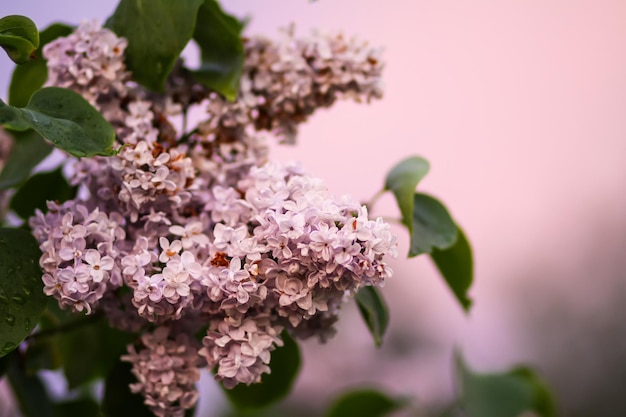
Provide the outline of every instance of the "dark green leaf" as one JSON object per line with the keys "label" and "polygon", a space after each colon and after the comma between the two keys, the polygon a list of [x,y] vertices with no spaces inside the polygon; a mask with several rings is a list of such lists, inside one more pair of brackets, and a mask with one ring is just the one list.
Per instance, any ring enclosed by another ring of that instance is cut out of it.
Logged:
{"label": "dark green leaf", "polygon": [[0,173],[0,189],[4,189],[14,187],[18,185],[28,178],[33,169],[51,153],[53,147],[41,137],[38,133],[31,129],[23,132],[11,132],[15,140],[6,164]]}
{"label": "dark green leaf", "polygon": [[133,339],[132,335],[110,328],[105,320],[99,320],[96,324],[92,323],[65,332],[61,335],[60,346],[63,363],[64,371],[70,390],[98,377],[105,377],[113,366],[119,361],[119,357],[126,352],[126,347]]}
{"label": "dark green leaf", "polygon": [[63,202],[74,197],[76,193],[76,187],[70,186],[62,173],[62,169],[59,168],[54,171],[36,174],[23,184],[11,199],[10,208],[16,212],[22,219],[27,219],[34,214],[36,209],[46,212],[46,201],[56,201]]}
{"label": "dark green leaf", "polygon": [[547,389],[534,373],[526,368],[518,368],[505,373],[493,374],[479,374],[472,371],[465,365],[461,357],[457,354],[457,364],[461,394],[460,401],[461,406],[469,416],[492,417],[519,417],[522,413],[532,411],[543,417],[552,417],[556,416],[554,405]]}
{"label": "dark green leaf", "polygon": [[26,108],[19,108],[7,105],[0,100],[0,124],[5,124],[14,129],[21,130],[32,128],[59,148],[75,156],[112,155],[116,153],[112,148],[115,137],[114,128],[104,119],[102,115],[81,96],[71,90],[55,87],[48,87],[39,90],[33,94]]}
{"label": "dark green leaf", "polygon": [[11,363],[7,372],[10,384],[24,417],[54,417],[53,406],[44,385],[37,375],[28,375],[20,365],[20,361],[16,358]]}
{"label": "dark green leaf", "polygon": [[38,262],[41,254],[36,241],[29,232],[19,229],[4,229],[0,230],[0,356],[3,356],[15,349],[22,340],[30,333],[37,323],[45,307],[46,297],[43,291],[42,274]]}
{"label": "dark green leaf", "polygon": [[538,413],[542,417],[556,417],[557,414],[555,402],[548,386],[534,371],[526,367],[522,366],[516,368],[511,371],[511,374],[518,376],[522,378],[533,387],[533,410]]}
{"label": "dark green leaf", "polygon": [[405,406],[407,402],[403,399],[394,399],[376,390],[370,389],[364,389],[362,390],[356,390],[343,395],[337,399],[325,414],[325,417],[383,417]]}
{"label": "dark green leaf", "polygon": [[424,253],[431,253],[434,248],[442,249],[443,250],[449,248],[455,244],[458,234],[458,229],[444,205],[436,199],[431,196],[420,193],[414,193],[414,199],[412,221],[412,227],[409,258]]}
{"label": "dark green leaf", "polygon": [[38,48],[39,44],[39,33],[34,22],[25,16],[12,15],[0,18],[0,45],[6,52],[11,60],[18,64],[23,64],[28,62],[34,50]]}
{"label": "dark green leaf", "polygon": [[223,95],[232,102],[237,96],[244,59],[244,49],[241,34],[244,25],[237,19],[225,13],[216,0],[205,0],[198,13],[198,17],[193,37],[201,51],[201,67],[193,73],[197,80]]}
{"label": "dark green leaf", "polygon": [[25,355],[26,372],[29,374],[33,374],[40,370],[51,370],[58,369],[62,363],[60,352],[56,338],[51,337],[49,338],[42,338],[33,343],[29,343]]}
{"label": "dark green leaf", "polygon": [[113,15],[108,20],[105,26],[112,30],[118,35],[127,39],[128,43],[125,53],[127,67],[131,72],[134,80],[152,90],[163,91],[165,81],[172,69],[176,60],[193,35],[199,8],[203,0],[152,0],[148,2],[141,0],[121,0]]}
{"label": "dark green leaf", "polygon": [[463,231],[457,225],[458,234],[457,239],[454,245],[444,250],[433,248],[431,256],[435,264],[460,303],[466,311],[471,307],[472,300],[466,295],[473,282],[473,260],[471,247]]}
{"label": "dark green leaf", "polygon": [[413,213],[414,195],[417,184],[425,177],[429,170],[429,162],[422,158],[417,156],[412,156],[402,161],[392,168],[385,178],[385,190],[389,190],[393,192],[402,215],[402,222],[408,227],[410,232],[412,229],[412,219]]}
{"label": "dark green leaf", "polygon": [[42,55],[42,50],[45,45],[59,37],[66,36],[72,32],[72,27],[60,23],[56,23],[49,26],[40,33],[40,46],[34,53],[34,58],[25,64],[16,66],[13,73],[9,89],[9,98],[8,103],[13,106],[20,107],[25,107],[33,93],[43,86],[47,78],[47,68],[46,61]]}
{"label": "dark green leaf", "polygon": [[253,384],[248,386],[240,384],[229,390],[225,389],[226,395],[235,407],[242,410],[265,407],[279,400],[288,394],[300,368],[300,352],[297,343],[289,336],[287,332],[283,332],[281,337],[284,342],[284,346],[276,348],[271,354],[270,366],[271,370],[271,374],[263,374],[261,383]]}
{"label": "dark green leaf", "polygon": [[2,378],[8,369],[9,366],[12,361],[15,360],[15,353],[18,351],[13,351],[13,353],[0,357],[0,379]]}
{"label": "dark green leaf", "polygon": [[389,319],[387,306],[380,292],[374,287],[370,286],[366,286],[357,293],[355,298],[360,312],[373,337],[377,347],[381,347],[383,336],[387,327]]}
{"label": "dark green leaf", "polygon": [[54,409],[56,417],[96,417],[100,415],[100,408],[98,404],[94,399],[87,398],[80,399],[62,402],[54,405]]}
{"label": "dark green leaf", "polygon": [[132,367],[130,363],[118,361],[112,368],[105,382],[105,390],[102,405],[102,410],[105,417],[119,417],[123,416],[144,417],[154,417],[154,415],[144,403],[143,397],[139,394],[132,393],[129,388],[129,384],[138,382],[136,378],[131,372]]}

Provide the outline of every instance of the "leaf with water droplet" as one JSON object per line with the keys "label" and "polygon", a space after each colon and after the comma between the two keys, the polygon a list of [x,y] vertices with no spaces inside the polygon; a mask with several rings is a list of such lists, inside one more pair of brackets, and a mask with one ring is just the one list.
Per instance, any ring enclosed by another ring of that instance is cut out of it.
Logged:
{"label": "leaf with water droplet", "polygon": [[[6,104],[0,99],[0,123],[16,130],[23,130],[32,129],[51,142],[57,147],[75,156],[79,157],[99,155],[110,156],[116,153],[112,148],[115,137],[115,131],[111,124],[105,120],[103,116],[79,94],[68,89],[56,87],[47,87],[39,90],[33,94],[27,106],[23,108],[14,107]],[[59,104],[63,104],[63,108],[58,108]]]}
{"label": "leaf with water droplet", "polygon": [[46,305],[47,298],[43,292],[43,284],[41,278],[41,271],[38,261],[41,254],[36,241],[28,231],[19,229],[0,228],[0,319],[0,347],[0,358],[15,349],[19,344],[32,330],[37,323]]}

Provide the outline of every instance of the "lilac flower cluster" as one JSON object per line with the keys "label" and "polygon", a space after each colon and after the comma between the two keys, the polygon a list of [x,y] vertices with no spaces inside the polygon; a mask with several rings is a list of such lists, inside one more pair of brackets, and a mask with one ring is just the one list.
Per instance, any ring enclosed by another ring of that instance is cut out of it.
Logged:
{"label": "lilac flower cluster", "polygon": [[[43,253],[40,260],[46,294],[55,297],[61,307],[89,314],[102,311],[112,326],[141,335],[122,359],[131,363],[138,382],[131,386],[157,416],[179,416],[196,403],[195,384],[200,366],[215,369],[215,376],[226,388],[259,382],[262,374],[270,371],[271,352],[282,344],[281,331],[302,338],[317,335],[322,341],[331,335],[341,305],[365,285],[381,286],[392,273],[384,258],[396,255],[396,240],[382,219],[370,220],[366,208],[346,197],[333,198],[320,180],[306,174],[295,164],[283,166],[268,160],[265,140],[256,130],[269,130],[285,139],[295,132],[294,127],[316,108],[330,105],[341,94],[367,99],[379,96],[378,78],[380,65],[365,49],[354,48],[341,36],[276,45],[266,40],[247,40],[247,59],[240,98],[230,105],[204,88],[188,88],[197,95],[204,91],[208,118],[190,132],[177,132],[171,118],[180,112],[177,106],[186,105],[180,93],[154,97],[129,81],[122,60],[125,41],[93,23],[84,23],[71,35],[51,43],[45,51],[50,69],[49,83],[72,88],[92,101],[116,128],[118,143],[125,145],[117,156],[75,160],[71,183],[82,186],[82,197],[61,204],[49,201],[47,214],[39,212],[29,221]],[[206,333],[200,342],[192,336],[199,332]]]}
{"label": "lilac flower cluster", "polygon": [[217,136],[230,135],[248,125],[252,125],[257,130],[268,130],[286,143],[295,143],[297,127],[319,108],[331,106],[338,98],[350,98],[359,102],[382,97],[380,78],[383,66],[380,60],[378,51],[355,39],[348,39],[342,34],[317,34],[309,39],[296,39],[293,25],[283,31],[283,41],[278,43],[260,37],[245,39],[246,59],[240,86],[239,101],[228,103],[216,94],[210,95],[209,106],[210,118],[199,127]]}

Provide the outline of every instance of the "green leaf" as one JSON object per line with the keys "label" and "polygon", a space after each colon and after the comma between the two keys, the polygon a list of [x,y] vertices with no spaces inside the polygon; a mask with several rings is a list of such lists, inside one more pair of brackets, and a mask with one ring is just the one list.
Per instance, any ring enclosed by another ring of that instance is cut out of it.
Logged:
{"label": "green leaf", "polygon": [[46,201],[56,201],[63,202],[74,197],[78,188],[70,186],[62,173],[61,167],[51,172],[39,173],[31,177],[23,184],[12,198],[10,204],[10,208],[16,212],[22,219],[27,219],[34,214],[36,209],[46,212]]}
{"label": "green leaf", "polygon": [[58,403],[54,405],[54,410],[56,417],[96,417],[100,415],[100,408],[98,404],[95,400],[88,398],[79,399]]}
{"label": "green leaf", "polygon": [[6,52],[11,60],[18,64],[23,64],[29,61],[32,54],[39,45],[39,33],[34,22],[25,16],[13,15],[0,18],[0,45]]}
{"label": "green leaf", "polygon": [[263,374],[261,383],[253,384],[248,386],[240,384],[229,390],[225,389],[226,396],[237,409],[246,410],[268,406],[286,396],[289,392],[297,374],[300,368],[300,352],[297,343],[289,336],[287,332],[282,332],[281,337],[284,342],[284,346],[276,348],[271,354],[270,366],[271,370],[271,374]]}
{"label": "green leaf", "polygon": [[505,373],[491,374],[480,374],[472,372],[463,361],[460,355],[457,355],[457,364],[461,394],[460,401],[461,408],[470,416],[491,417],[519,417],[522,413],[532,411],[543,417],[553,417],[557,414],[550,394],[544,383],[528,368],[520,367]]}
{"label": "green leaf", "polygon": [[367,286],[361,289],[356,295],[355,299],[362,317],[369,329],[374,339],[375,345],[381,347],[383,336],[387,327],[389,319],[387,306],[380,292],[375,287]]}
{"label": "green leaf", "polygon": [[41,370],[52,370],[57,369],[62,365],[62,360],[58,343],[58,337],[48,337],[35,339],[33,342],[29,341],[25,355],[25,362],[26,372],[29,374],[33,374]]}
{"label": "green leaf", "polygon": [[418,156],[412,156],[402,161],[393,167],[386,177],[384,189],[393,192],[402,215],[402,222],[411,232],[412,228],[412,223],[414,199],[414,195],[417,184],[425,177],[430,168],[428,161]]}
{"label": "green leaf", "polygon": [[59,148],[77,157],[100,155],[109,156],[116,153],[112,148],[115,137],[114,128],[104,119],[102,115],[81,96],[71,90],[55,87],[48,87],[39,90],[33,94],[26,108],[19,108],[7,105],[0,100],[0,123],[17,130],[32,128]]}
{"label": "green leaf", "polygon": [[61,335],[60,347],[64,371],[70,389],[75,388],[98,377],[105,377],[113,366],[119,361],[119,357],[126,352],[126,347],[134,339],[132,335],[110,328],[105,320],[101,319],[96,324],[92,323],[78,327]]}
{"label": "green leaf", "polygon": [[145,417],[154,417],[154,415],[144,403],[143,397],[139,394],[132,393],[129,388],[129,384],[137,382],[136,378],[131,371],[132,367],[130,363],[118,361],[112,368],[105,381],[105,390],[102,405],[102,410],[105,417],[118,417],[122,416]]}
{"label": "green leaf", "polygon": [[458,232],[457,227],[443,204],[431,196],[421,193],[415,193],[413,201],[412,229],[411,236],[409,258],[424,253],[431,253],[434,248],[444,250],[453,246],[457,240]]}
{"label": "green leaf", "polygon": [[53,147],[47,142],[34,130],[31,129],[23,132],[10,132],[14,138],[14,143],[10,154],[6,164],[0,173],[0,189],[4,189],[14,187],[18,185],[28,178],[33,169],[52,152]]}
{"label": "green leaf", "polygon": [[237,96],[244,60],[244,49],[241,34],[244,25],[233,16],[226,14],[215,0],[205,0],[198,13],[198,17],[193,37],[201,51],[201,64],[199,69],[193,72],[196,79],[200,82],[223,95],[229,100],[233,101]]}
{"label": "green leaf", "polygon": [[353,391],[343,395],[337,399],[325,414],[325,417],[382,417],[387,416],[392,412],[404,407],[408,402],[403,399],[394,399],[376,390],[370,389],[362,389]]}
{"label": "green leaf", "polygon": [[532,369],[524,366],[520,366],[512,370],[511,374],[515,375],[523,379],[533,387],[533,410],[538,413],[542,417],[557,417],[556,405],[549,387]]}
{"label": "green leaf", "polygon": [[198,10],[203,0],[152,0],[148,2],[141,0],[121,0],[113,14],[107,21],[105,25],[119,36],[126,38],[128,43],[125,53],[127,67],[132,73],[133,79],[149,89],[156,91],[163,91],[166,80],[180,54],[191,38],[194,31]]}
{"label": "green leaf", "polygon": [[19,344],[32,330],[36,325],[45,307],[47,298],[43,292],[42,274],[38,262],[41,254],[36,241],[30,233],[24,230],[1,228],[0,233],[0,356],[3,356],[15,349]]}
{"label": "green leaf", "polygon": [[440,272],[460,303],[467,312],[470,308],[472,300],[466,295],[473,282],[473,260],[471,247],[463,231],[457,225],[458,234],[457,239],[453,246],[443,250],[433,248],[432,252],[430,255]]}
{"label": "green leaf", "polygon": [[43,383],[37,375],[28,375],[21,366],[21,362],[15,356],[9,367],[7,374],[13,392],[16,398],[23,416],[26,417],[54,417],[53,406]]}
{"label": "green leaf", "polygon": [[15,360],[15,350],[13,353],[0,357],[0,379],[4,376],[8,369],[12,361]]}
{"label": "green leaf", "polygon": [[34,58],[25,64],[16,66],[13,72],[9,89],[8,103],[13,106],[20,107],[25,107],[33,93],[42,87],[47,79],[47,68],[46,61],[43,57],[42,50],[45,45],[60,37],[69,35],[74,28],[57,22],[49,26],[40,33],[40,46],[34,53]]}

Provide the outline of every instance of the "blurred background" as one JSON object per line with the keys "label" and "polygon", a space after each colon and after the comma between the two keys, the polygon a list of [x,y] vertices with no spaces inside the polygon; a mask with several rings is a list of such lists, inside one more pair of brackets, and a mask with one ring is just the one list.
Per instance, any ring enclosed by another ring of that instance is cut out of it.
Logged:
{"label": "blurred background", "polygon": [[[349,194],[364,202],[382,187],[384,175],[397,161],[416,153],[431,161],[431,172],[419,187],[445,202],[472,242],[475,260],[474,306],[469,314],[464,314],[427,259],[399,257],[392,265],[396,273],[384,289],[392,320],[382,349],[376,349],[353,304],[345,307],[337,336],[324,346],[313,340],[303,343],[304,367],[288,402],[306,404],[313,413],[342,389],[376,385],[396,394],[415,396],[425,407],[438,408],[454,395],[452,349],[459,348],[471,366],[480,371],[501,370],[522,362],[536,367],[556,393],[561,416],[626,416],[626,327],[621,320],[626,313],[626,86],[626,2],[619,0],[473,0],[402,1],[348,0],[223,0],[224,8],[238,16],[251,18],[247,33],[277,36],[277,29],[294,22],[298,33],[305,36],[314,28],[341,30],[385,49],[385,99],[368,105],[344,103],[316,114],[302,129],[297,147],[276,147],[274,157],[281,160],[300,160],[309,172],[324,179],[334,194]],[[103,20],[112,13],[117,1],[79,2],[71,0],[0,0],[0,15],[24,14],[43,27],[54,21],[73,23],[92,18]],[[202,410],[221,408],[224,399],[208,376]],[[13,64],[4,56],[0,57],[0,95],[5,99]],[[388,195],[374,208],[374,215],[398,216],[393,200]],[[405,231],[398,228],[401,255],[409,251]]]}

